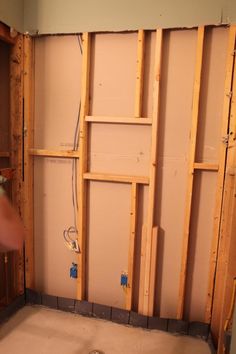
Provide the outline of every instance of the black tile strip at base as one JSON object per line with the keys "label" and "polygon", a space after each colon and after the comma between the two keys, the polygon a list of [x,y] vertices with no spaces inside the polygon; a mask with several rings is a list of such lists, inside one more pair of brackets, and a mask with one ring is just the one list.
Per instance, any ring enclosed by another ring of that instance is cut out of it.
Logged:
{"label": "black tile strip at base", "polygon": [[156,316],[150,317],[141,315],[133,311],[129,311],[122,309],[114,308],[109,306],[93,303],[86,301],[82,301],[60,297],[44,294],[42,294],[30,289],[26,289],[26,304],[36,304],[64,311],[76,313],[84,316],[95,317],[111,321],[122,324],[128,324],[133,326],[152,330],[153,329],[165,331],[172,333],[188,335],[206,340],[210,343],[210,336],[209,338],[210,329],[209,325],[201,322],[191,322],[189,323],[185,321],[173,319],[160,318]]}
{"label": "black tile strip at base", "polygon": [[5,308],[3,308],[0,312],[0,324],[4,322],[17,312],[17,311],[25,306],[25,297],[26,296],[22,295],[18,297],[12,302],[12,303]]}

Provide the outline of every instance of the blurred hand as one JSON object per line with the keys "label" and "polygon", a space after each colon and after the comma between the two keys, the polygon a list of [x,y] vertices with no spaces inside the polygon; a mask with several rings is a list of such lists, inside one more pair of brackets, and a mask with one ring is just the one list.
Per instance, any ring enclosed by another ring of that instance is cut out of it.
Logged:
{"label": "blurred hand", "polygon": [[20,219],[20,218],[5,195],[1,195],[0,198],[0,252],[6,252],[12,250],[16,250],[21,249],[23,245],[24,235],[25,233],[23,224]]}

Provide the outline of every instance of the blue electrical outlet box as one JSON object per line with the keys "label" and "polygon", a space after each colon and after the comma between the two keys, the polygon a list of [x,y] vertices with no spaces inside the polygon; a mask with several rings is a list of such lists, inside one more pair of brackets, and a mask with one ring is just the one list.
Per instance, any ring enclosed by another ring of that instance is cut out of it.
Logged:
{"label": "blue electrical outlet box", "polygon": [[78,277],[78,265],[76,263],[72,263],[72,265],[70,269],[70,278],[72,278],[77,279]]}
{"label": "blue electrical outlet box", "polygon": [[121,286],[126,287],[128,286],[128,275],[126,273],[122,273],[121,275],[120,284]]}

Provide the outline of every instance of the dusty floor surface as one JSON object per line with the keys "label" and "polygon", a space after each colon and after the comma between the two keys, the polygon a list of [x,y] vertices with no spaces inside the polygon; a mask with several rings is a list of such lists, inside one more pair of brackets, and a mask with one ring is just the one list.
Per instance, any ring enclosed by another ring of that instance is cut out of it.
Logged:
{"label": "dusty floor surface", "polygon": [[0,353],[10,354],[88,354],[94,350],[99,350],[105,354],[210,354],[210,350],[207,344],[203,341],[186,336],[176,336],[160,331],[151,331],[120,325],[107,321],[82,317],[72,314],[44,308],[27,306],[21,310],[5,324],[0,327]]}

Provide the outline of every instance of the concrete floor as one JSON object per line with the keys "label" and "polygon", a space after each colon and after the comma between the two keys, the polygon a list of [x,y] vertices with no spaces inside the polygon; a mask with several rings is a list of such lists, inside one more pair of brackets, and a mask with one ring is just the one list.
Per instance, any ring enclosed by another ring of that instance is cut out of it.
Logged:
{"label": "concrete floor", "polygon": [[119,325],[111,322],[92,318],[87,318],[72,314],[44,308],[27,306],[20,311],[0,328],[0,353],[11,354],[87,354],[94,350],[99,350],[105,354],[210,354],[210,350],[206,342],[186,336],[176,336],[160,331],[151,331]]}

